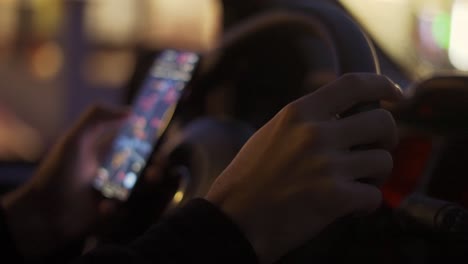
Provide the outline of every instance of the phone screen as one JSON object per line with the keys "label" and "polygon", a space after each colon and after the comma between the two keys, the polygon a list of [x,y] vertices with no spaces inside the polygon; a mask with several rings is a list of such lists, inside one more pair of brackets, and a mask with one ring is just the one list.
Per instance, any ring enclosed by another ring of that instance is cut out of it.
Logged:
{"label": "phone screen", "polygon": [[126,200],[130,194],[147,162],[151,155],[154,147],[166,129],[171,120],[176,107],[186,86],[191,79],[200,58],[196,53],[168,50],[161,53],[156,59],[134,102],[132,112],[116,137],[109,153],[102,164],[94,181],[94,185],[105,197]]}

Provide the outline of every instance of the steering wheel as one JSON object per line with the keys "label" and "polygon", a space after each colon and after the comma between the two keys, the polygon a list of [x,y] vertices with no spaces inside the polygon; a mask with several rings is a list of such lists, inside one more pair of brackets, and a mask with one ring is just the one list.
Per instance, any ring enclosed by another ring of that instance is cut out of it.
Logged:
{"label": "steering wheel", "polygon": [[[270,37],[276,40],[282,40],[286,43],[294,42],[305,58],[312,47],[305,46],[303,41],[309,39],[318,39],[325,43],[325,48],[330,52],[335,76],[340,76],[347,73],[358,72],[380,73],[380,69],[372,44],[360,28],[340,8],[327,2],[315,1],[302,2],[298,1],[282,1],[276,3],[266,11],[239,24],[225,34],[218,48],[207,54],[203,59],[204,63],[200,69],[200,76],[195,80],[191,100],[202,101],[230,80],[236,81],[240,76],[241,80],[238,85],[234,85],[231,95],[238,100],[237,107],[242,107],[242,98],[252,95],[252,90],[241,85],[252,82],[257,83],[256,71],[261,64],[249,64],[251,57],[245,56],[246,53],[254,57],[262,52],[262,47],[259,43],[268,44]],[[205,110],[200,110],[200,114],[189,120],[181,131],[182,137],[166,158],[168,162],[165,171],[180,180],[180,186],[169,208],[174,208],[195,197],[203,197],[215,179],[230,162],[252,134],[267,118],[261,118],[261,122],[255,123],[241,115],[213,115]],[[351,112],[365,111],[379,107],[378,102],[369,102],[368,104],[356,106]],[[333,228],[334,237],[348,227],[346,223],[350,219],[344,219],[345,224],[338,224],[339,228]],[[309,65],[316,63],[312,56],[301,71],[307,74]],[[286,71],[283,76],[270,75],[272,80],[290,77]],[[248,78],[241,75],[251,66],[253,74],[247,74]],[[295,80],[300,86],[305,80]],[[294,45],[284,45],[288,47],[294,47]],[[274,109],[274,114],[280,109]],[[283,91],[289,87],[282,87]],[[275,57],[276,53],[269,56]]]}
{"label": "steering wheel", "polygon": [[[230,162],[255,130],[261,126],[288,103],[305,93],[293,93],[289,96],[282,96],[294,87],[303,85],[311,66],[318,61],[307,41],[319,39],[323,46],[323,53],[330,54],[329,58],[335,77],[354,72],[380,73],[380,69],[372,44],[363,32],[343,10],[329,2],[315,1],[277,1],[263,12],[246,20],[235,26],[225,33],[219,47],[204,55],[198,74],[192,84],[191,93],[175,114],[174,120],[183,120],[176,142],[169,151],[160,151],[161,159],[166,161],[163,169],[165,178],[171,179],[167,184],[171,186],[173,197],[169,202],[169,209],[181,206],[184,202],[196,197],[204,196],[215,179]],[[235,111],[227,111],[220,114],[210,110],[208,98],[212,97],[225,86],[234,100]],[[244,109],[243,99],[254,97],[256,102],[261,102],[264,95],[283,99],[273,107],[269,107],[259,119],[248,118],[249,114],[262,110],[256,105],[252,108]],[[379,107],[378,102],[370,102],[357,106],[352,112],[364,111]],[[152,203],[156,200],[139,193],[135,190],[134,200]],[[143,218],[149,215],[137,215],[138,202],[133,202],[131,197],[129,203],[136,204],[136,209],[129,209],[130,214]],[[283,59],[296,68],[290,69],[281,66]],[[147,224],[144,220],[124,226],[143,226]],[[276,53],[265,47],[273,46],[272,41],[280,52]],[[296,54],[297,61],[291,59],[288,52]],[[257,74],[265,69],[269,69],[262,77]],[[175,178],[178,182],[178,187],[172,189]],[[172,141],[169,136],[163,141]],[[274,86],[277,93],[270,91]],[[271,63],[275,58],[282,58]],[[270,69],[276,73],[271,74]]]}
{"label": "steering wheel", "polygon": [[[373,46],[361,29],[339,8],[327,2],[315,1],[309,2],[292,1],[277,2],[268,10],[237,25],[225,34],[219,47],[204,57],[204,64],[201,68],[201,75],[196,82],[193,97],[198,99],[206,96],[207,91],[214,91],[221,82],[238,77],[232,73],[237,71],[237,66],[241,63],[245,53],[253,47],[260,48],[258,41],[264,42],[266,37],[274,35],[287,41],[300,41],[307,38],[319,39],[325,43],[331,52],[336,76],[354,72],[365,72],[380,73],[379,65],[375,55]],[[260,124],[253,124],[234,116],[227,118],[212,117],[205,113],[198,118],[189,122],[183,131],[183,138],[168,159],[170,161],[168,171],[179,173],[184,182],[178,192],[183,192],[185,199],[204,195],[215,178],[229,163],[244,143]],[[355,112],[380,107],[375,101],[368,104],[354,109]],[[250,91],[235,91],[239,95],[246,95]],[[256,80],[244,80],[243,83],[248,83]],[[236,89],[241,90],[244,88],[240,85]],[[307,48],[302,53],[308,53]],[[201,92],[197,94],[198,87]]]}

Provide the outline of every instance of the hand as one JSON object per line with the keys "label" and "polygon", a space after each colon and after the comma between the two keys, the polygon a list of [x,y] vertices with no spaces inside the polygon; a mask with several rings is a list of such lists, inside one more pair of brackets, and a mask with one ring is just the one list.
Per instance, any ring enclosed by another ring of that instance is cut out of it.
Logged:
{"label": "hand", "polygon": [[112,202],[101,199],[92,188],[91,183],[97,173],[100,158],[104,149],[103,143],[111,141],[111,135],[120,125],[126,116],[126,112],[96,107],[89,110],[80,120],[55,146],[43,162],[33,177],[28,183],[4,197],[2,203],[6,212],[7,222],[14,239],[22,255],[28,259],[35,259],[49,254],[60,247],[84,236],[97,224],[100,219],[112,210]]}
{"label": "hand", "polygon": [[[286,253],[304,243],[338,218],[354,213],[371,212],[381,205],[381,193],[377,186],[362,182],[382,182],[391,173],[393,165],[392,157],[389,152],[397,143],[396,125],[390,113],[382,109],[365,112],[341,119],[335,118],[356,104],[382,100],[399,100],[403,93],[387,78],[372,74],[350,74],[323,88],[288,105],[254,135],[245,145],[237,156],[216,181],[205,198],[222,209],[243,231],[251,243],[262,263],[270,263],[277,260]],[[351,150],[355,146],[373,146],[365,150]]]}

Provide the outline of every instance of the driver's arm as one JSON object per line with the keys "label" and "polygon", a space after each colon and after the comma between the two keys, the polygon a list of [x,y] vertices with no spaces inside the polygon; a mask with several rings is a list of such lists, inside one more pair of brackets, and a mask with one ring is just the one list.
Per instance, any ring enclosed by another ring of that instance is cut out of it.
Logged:
{"label": "driver's arm", "polygon": [[6,222],[5,213],[2,207],[0,205],[0,251],[2,254],[2,259],[8,260],[12,262],[13,263],[20,263],[22,262],[22,258],[17,249],[16,248],[14,241],[11,235]]}
{"label": "driver's arm", "polygon": [[128,246],[109,246],[103,247],[88,254],[76,261],[77,264],[100,263],[103,259],[110,263],[226,263],[236,264],[241,263],[258,263],[256,253],[240,229],[224,213],[211,203],[202,199],[190,201],[186,206],[159,223],[149,230],[142,236]]}
{"label": "driver's arm", "polygon": [[[304,244],[337,219],[351,214],[372,212],[380,207],[382,196],[377,184],[390,175],[393,165],[392,157],[389,152],[397,143],[396,125],[390,113],[381,109],[360,113],[344,118],[337,117],[359,103],[386,100],[399,100],[403,93],[387,78],[371,74],[353,74],[344,77],[286,106],[271,120],[251,137],[231,163],[215,181],[205,199],[192,201],[189,205],[150,230],[144,235],[127,247],[110,247],[96,250],[77,262],[80,263],[93,263],[105,256],[110,261],[124,260],[139,263],[257,263],[273,263],[292,250]],[[365,149],[360,148],[350,151],[354,146],[370,146]]]}

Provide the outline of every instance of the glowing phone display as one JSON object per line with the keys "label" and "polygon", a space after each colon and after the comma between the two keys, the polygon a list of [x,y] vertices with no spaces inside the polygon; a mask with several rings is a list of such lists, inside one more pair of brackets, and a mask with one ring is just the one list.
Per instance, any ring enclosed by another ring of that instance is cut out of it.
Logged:
{"label": "glowing phone display", "polygon": [[184,52],[172,50],[166,50],[157,57],[133,104],[132,113],[121,129],[114,141],[111,150],[104,161],[94,182],[94,187],[100,191],[105,197],[126,200],[130,194],[146,164],[155,146],[170,122],[176,107],[186,86],[191,79],[200,58],[197,54],[190,52]]}

